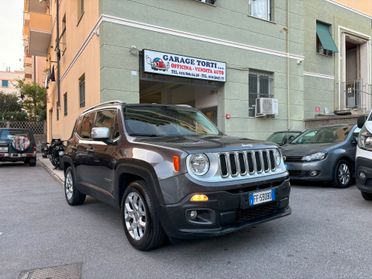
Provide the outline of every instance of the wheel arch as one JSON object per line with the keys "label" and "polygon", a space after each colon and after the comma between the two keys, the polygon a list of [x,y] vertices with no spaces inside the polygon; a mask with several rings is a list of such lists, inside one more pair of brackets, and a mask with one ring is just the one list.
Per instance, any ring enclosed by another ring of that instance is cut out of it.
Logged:
{"label": "wheel arch", "polygon": [[131,160],[127,162],[123,162],[119,163],[116,169],[115,181],[116,181],[114,190],[115,204],[118,207],[120,207],[122,197],[126,189],[130,183],[139,180],[145,181],[146,186],[149,191],[158,203],[157,206],[164,202],[163,201],[159,184],[158,178],[153,167],[149,163],[139,160]]}

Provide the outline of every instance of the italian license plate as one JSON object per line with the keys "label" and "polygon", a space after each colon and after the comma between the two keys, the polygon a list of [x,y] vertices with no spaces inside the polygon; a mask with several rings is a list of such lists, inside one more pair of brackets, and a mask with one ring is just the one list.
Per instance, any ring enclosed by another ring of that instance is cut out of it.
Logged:
{"label": "italian license plate", "polygon": [[271,190],[267,190],[250,193],[249,198],[249,205],[252,206],[268,202],[273,201],[275,200],[276,196],[275,189],[269,189]]}

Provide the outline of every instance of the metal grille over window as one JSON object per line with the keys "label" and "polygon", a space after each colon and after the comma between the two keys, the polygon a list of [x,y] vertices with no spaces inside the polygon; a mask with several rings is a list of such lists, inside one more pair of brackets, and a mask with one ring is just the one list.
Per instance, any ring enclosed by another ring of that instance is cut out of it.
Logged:
{"label": "metal grille over window", "polygon": [[265,150],[243,151],[222,153],[219,155],[220,163],[220,168],[221,176],[225,178],[230,176],[233,177],[240,175],[240,176],[244,176],[258,174],[263,173],[274,172],[276,168],[275,158],[273,149],[269,149]]}

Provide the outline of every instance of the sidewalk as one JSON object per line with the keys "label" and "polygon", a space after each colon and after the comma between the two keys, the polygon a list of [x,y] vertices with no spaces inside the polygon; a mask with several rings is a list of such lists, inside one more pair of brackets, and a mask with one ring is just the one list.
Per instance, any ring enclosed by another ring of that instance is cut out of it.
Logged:
{"label": "sidewalk", "polygon": [[64,181],[64,174],[62,170],[55,169],[48,158],[44,158],[40,155],[39,153],[37,159],[39,164],[51,174],[59,183],[63,185]]}

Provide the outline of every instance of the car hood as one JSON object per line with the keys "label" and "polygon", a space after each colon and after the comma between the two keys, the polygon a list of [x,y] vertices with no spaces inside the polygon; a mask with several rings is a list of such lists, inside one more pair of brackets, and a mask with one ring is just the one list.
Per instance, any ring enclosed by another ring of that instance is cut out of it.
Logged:
{"label": "car hood", "polygon": [[280,147],[284,156],[304,156],[312,154],[321,151],[327,151],[331,148],[335,146],[337,144],[331,143],[324,143],[320,144],[291,144]]}
{"label": "car hood", "polygon": [[253,140],[245,138],[225,136],[220,135],[218,136],[193,136],[171,137],[163,137],[141,138],[136,138],[134,142],[147,144],[156,146],[179,149],[188,152],[192,153],[201,152],[206,153],[213,152],[246,150],[253,149],[274,148],[277,146],[274,144],[269,142]]}

